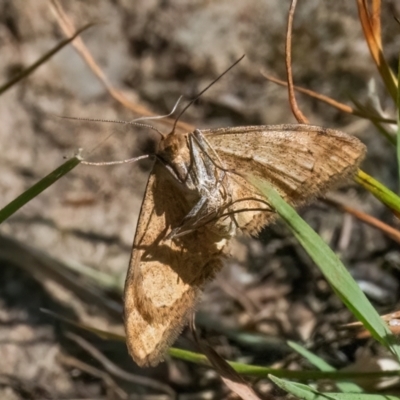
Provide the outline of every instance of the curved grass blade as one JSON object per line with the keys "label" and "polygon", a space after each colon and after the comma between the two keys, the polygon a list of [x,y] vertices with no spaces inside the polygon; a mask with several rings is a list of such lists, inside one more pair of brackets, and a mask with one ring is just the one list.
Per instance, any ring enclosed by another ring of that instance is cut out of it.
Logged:
{"label": "curved grass blade", "polygon": [[400,361],[400,347],[396,339],[385,324],[352,277],[336,255],[314,230],[300,217],[292,207],[287,204],[270,184],[254,177],[248,176],[247,178],[268,200],[268,201],[286,223],[300,243],[320,269],[328,281],[335,292],[346,306],[364,325],[371,333],[372,336],[383,345],[391,350],[397,357]]}
{"label": "curved grass blade", "polygon": [[52,49],[46,53],[40,58],[30,66],[22,71],[14,77],[0,87],[0,95],[9,89],[21,80],[27,77],[36,70],[39,66],[43,64],[60,50],[67,45],[72,41],[81,33],[90,27],[95,25],[93,22],[84,26],[78,30],[70,37],[62,41]]}
{"label": "curved grass blade", "polygon": [[400,197],[393,192],[378,181],[361,170],[358,171],[355,177],[355,181],[361,185],[375,196],[379,200],[387,206],[399,217],[400,215]]}
{"label": "curved grass blade", "polygon": [[10,203],[0,210],[0,224],[3,222],[17,211],[23,206],[42,192],[78,165],[82,161],[77,157],[73,157],[35,184],[15,199]]}
{"label": "curved grass blade", "polygon": [[373,394],[351,393],[321,393],[314,389],[309,386],[303,384],[290,382],[278,378],[273,376],[268,377],[278,386],[285,391],[295,396],[300,399],[309,400],[378,400],[400,400],[400,398],[396,396],[392,396],[383,394]]}
{"label": "curved grass blade", "polygon": [[[283,369],[279,369],[262,366],[252,365],[236,362],[228,361],[229,365],[237,372],[244,375],[262,378],[266,378],[270,374],[279,377],[291,379],[296,379],[302,381],[328,379],[338,381],[357,379],[365,378],[366,379],[397,376],[400,374],[399,370],[395,371],[393,370],[389,371],[367,372],[327,371],[299,371]],[[180,359],[185,361],[210,367],[211,365],[206,356],[202,354],[176,348],[169,348],[169,354],[171,357]]]}
{"label": "curved grass blade", "polygon": [[[329,372],[333,372],[337,370],[327,363],[322,359],[298,344],[289,341],[288,344],[290,347],[306,359],[313,365],[319,369],[319,370]],[[364,391],[359,386],[351,382],[337,382],[336,385],[342,392],[347,393],[361,393]]]}

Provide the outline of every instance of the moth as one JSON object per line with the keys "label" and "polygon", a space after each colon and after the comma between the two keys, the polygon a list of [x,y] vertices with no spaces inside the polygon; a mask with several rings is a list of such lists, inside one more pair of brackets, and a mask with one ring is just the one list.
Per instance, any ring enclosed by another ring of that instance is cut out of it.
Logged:
{"label": "moth", "polygon": [[341,181],[355,173],[365,153],[365,146],[357,139],[339,131],[315,126],[297,125],[253,126],[200,130],[196,129],[192,132],[173,132],[161,138],[155,156],[155,162],[148,181],[138,221],[124,293],[124,316],[128,350],[138,366],[155,366],[161,361],[187,321],[190,313],[195,307],[204,286],[221,268],[231,238],[239,233],[254,235],[277,216],[267,201],[242,175],[249,174],[269,181],[288,203],[295,206],[303,204],[333,188]]}

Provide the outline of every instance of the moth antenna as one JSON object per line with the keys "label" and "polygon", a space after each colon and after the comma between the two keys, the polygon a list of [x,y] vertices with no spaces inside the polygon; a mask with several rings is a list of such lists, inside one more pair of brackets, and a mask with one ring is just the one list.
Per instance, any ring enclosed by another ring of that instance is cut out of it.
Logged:
{"label": "moth antenna", "polygon": [[[166,135],[151,125],[147,124],[138,123],[134,122],[137,120],[129,121],[119,120],[101,119],[85,118],[66,116],[56,116],[60,118],[81,121],[95,122],[114,123],[127,125],[131,125],[148,128],[158,133],[161,137],[165,137]],[[159,116],[161,117],[154,117],[154,119],[159,118],[164,118],[164,116]],[[148,117],[149,120],[153,117]],[[144,117],[142,117],[138,119],[142,119]]]}
{"label": "moth antenna", "polygon": [[180,96],[176,102],[173,108],[170,113],[165,115],[159,116],[146,117],[142,117],[135,119],[132,121],[130,122],[136,122],[142,120],[155,120],[169,117],[170,116],[175,112],[183,96]]}
{"label": "moth antenna", "polygon": [[180,96],[176,102],[173,108],[169,114],[157,116],[147,117],[140,117],[131,121],[117,120],[101,119],[85,118],[65,116],[57,116],[60,118],[85,121],[94,122],[116,123],[121,124],[132,125],[141,127],[145,127],[157,132],[161,137],[165,137],[166,135],[153,126],[147,124],[137,123],[137,121],[146,120],[155,120],[169,117],[175,112],[183,96]]}
{"label": "moth antenna", "polygon": [[196,100],[200,98],[201,95],[205,92],[219,80],[226,74],[242,60],[245,56],[246,55],[243,55],[222,73],[208,85],[190,101],[183,109],[179,114],[176,119],[175,121],[171,132],[170,135],[173,135],[175,131],[178,122],[180,118],[184,113]]}
{"label": "moth antenna", "polygon": [[152,156],[151,154],[147,154],[137,157],[136,157],[129,159],[117,161],[103,162],[93,162],[85,161],[81,156],[77,157],[81,160],[81,164],[95,166],[105,166],[116,165],[133,163],[140,160],[145,159],[146,159]]}

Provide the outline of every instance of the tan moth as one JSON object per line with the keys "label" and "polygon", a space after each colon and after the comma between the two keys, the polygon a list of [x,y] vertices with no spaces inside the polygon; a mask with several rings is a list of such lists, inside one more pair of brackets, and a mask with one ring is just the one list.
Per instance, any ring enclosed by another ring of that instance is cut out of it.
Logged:
{"label": "tan moth", "polygon": [[255,234],[276,216],[264,198],[241,175],[248,174],[268,180],[287,202],[293,205],[300,205],[334,187],[339,182],[355,173],[365,153],[365,146],[357,139],[339,131],[315,126],[299,125],[255,126],[200,130],[188,133],[173,132],[162,137],[157,150],[155,163],[149,178],[139,217],[125,288],[124,303],[125,327],[129,352],[139,366],[157,365],[186,323],[190,312],[195,306],[205,284],[220,270],[229,239],[240,232]]}

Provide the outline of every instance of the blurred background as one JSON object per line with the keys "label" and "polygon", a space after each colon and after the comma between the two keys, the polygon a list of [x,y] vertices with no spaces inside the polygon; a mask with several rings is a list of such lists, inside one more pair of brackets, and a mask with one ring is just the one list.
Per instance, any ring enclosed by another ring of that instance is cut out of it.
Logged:
{"label": "blurred background", "polygon": [[[170,398],[169,388],[184,398],[229,398],[215,371],[171,359],[155,369],[139,370],[129,358],[122,343],[104,341],[78,330],[79,338],[66,334],[75,328],[41,312],[41,307],[89,325],[121,333],[121,293],[137,219],[151,161],[112,167],[93,167],[80,165],[0,226],[0,394],[3,399],[34,398],[122,398],[125,392],[133,398]],[[169,113],[180,96],[191,98],[245,53],[245,59],[201,97],[185,114],[182,120],[199,128],[264,124],[295,123],[288,103],[286,89],[269,82],[260,74],[260,69],[285,80],[284,50],[288,1],[188,0],[89,1],[60,3],[77,29],[90,22],[99,23],[80,36],[110,83],[132,103],[161,115]],[[366,342],[336,342],[337,324],[352,321],[352,317],[332,293],[326,282],[282,223],[264,230],[257,239],[239,239],[233,246],[234,255],[218,278],[208,285],[197,313],[198,328],[224,358],[262,365],[289,365],[286,339],[302,342],[323,340],[334,341],[317,348],[337,368],[353,363],[360,348],[365,350]],[[0,178],[1,208],[81,149],[90,161],[121,160],[154,151],[156,135],[146,130],[116,124],[66,120],[59,117],[130,120],[141,116],[117,102],[71,45],[66,47],[28,78],[0,96]],[[327,2],[304,0],[297,7],[293,35],[293,71],[295,83],[349,104],[355,99],[379,98],[386,116],[394,115],[369,54],[358,19],[356,3],[348,1]],[[399,299],[400,253],[397,244],[376,230],[318,201],[301,211],[304,217],[340,256],[381,314],[395,309]],[[65,37],[51,1],[0,0],[0,75],[3,83],[28,66]],[[368,146],[368,156],[362,168],[393,190],[397,190],[395,152],[367,120],[352,117],[299,93],[297,100],[312,124],[336,128],[357,136]],[[400,14],[400,3],[393,0],[382,4],[383,43],[388,62],[396,71],[400,46],[400,27],[392,16]],[[393,225],[391,213],[351,181],[335,194],[338,199]],[[111,374],[102,362],[77,342],[84,336],[99,351],[139,380]],[[196,351],[189,334],[185,330],[177,345]],[[262,379],[256,385],[261,394],[270,392],[271,385]],[[160,386],[153,387],[142,377],[154,379]]]}

